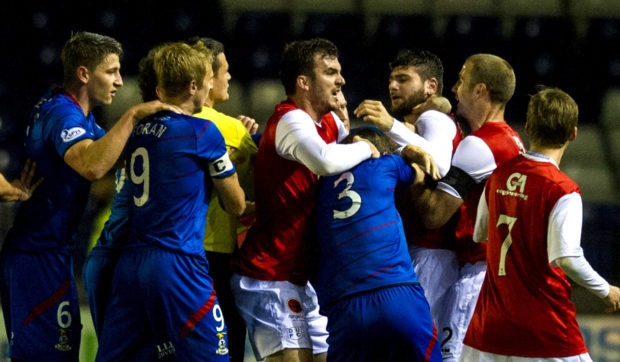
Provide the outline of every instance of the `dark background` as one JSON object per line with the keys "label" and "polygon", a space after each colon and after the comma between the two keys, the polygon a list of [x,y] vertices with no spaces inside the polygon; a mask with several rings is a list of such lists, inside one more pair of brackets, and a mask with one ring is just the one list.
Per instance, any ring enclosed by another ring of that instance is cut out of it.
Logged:
{"label": "dark background", "polygon": [[[138,101],[135,85],[139,59],[153,46],[166,41],[183,40],[196,35],[216,38],[225,44],[232,75],[231,100],[223,109],[233,115],[248,114],[264,125],[275,104],[284,96],[277,80],[279,56],[285,43],[291,40],[319,36],[332,40],[340,49],[340,60],[347,83],[344,88],[351,112],[363,99],[374,98],[388,104],[387,93],[388,63],[400,48],[426,48],[438,54],[445,64],[444,94],[455,104],[450,90],[463,62],[469,55],[480,52],[494,53],[508,60],[514,67],[517,78],[516,96],[507,104],[506,120],[522,133],[528,98],[538,84],[560,87],[574,97],[580,107],[580,136],[567,152],[561,167],[582,186],[584,202],[584,225],[582,246],[592,266],[611,282],[620,283],[620,194],[617,190],[620,183],[620,129],[618,91],[620,84],[620,6],[617,1],[575,0],[490,0],[348,1],[344,0],[248,1],[195,1],[179,0],[158,6],[149,2],[22,2],[0,12],[0,171],[12,178],[21,168],[23,143],[28,114],[41,95],[62,80],[60,50],[73,31],[84,30],[112,36],[123,44],[125,53],[121,72],[125,81],[124,96],[118,95],[113,106],[95,111],[101,126],[110,128],[117,114]],[[94,184],[92,197],[77,236],[76,273],[80,274],[83,260],[93,235],[97,236],[113,193],[108,179]],[[0,241],[10,225],[15,204],[3,204],[0,208]],[[601,311],[600,305],[593,307],[585,301],[581,309]]]}

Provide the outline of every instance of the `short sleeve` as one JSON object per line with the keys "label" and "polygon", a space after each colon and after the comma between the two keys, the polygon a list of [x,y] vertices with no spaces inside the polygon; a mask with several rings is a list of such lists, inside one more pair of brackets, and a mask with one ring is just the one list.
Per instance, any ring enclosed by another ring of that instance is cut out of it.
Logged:
{"label": "short sleeve", "polygon": [[206,161],[209,169],[209,173],[212,177],[221,178],[227,177],[235,173],[235,168],[228,155],[225,142],[223,136],[213,122],[206,121],[205,120],[202,131],[199,126],[196,130],[197,148],[197,152],[198,156]]}
{"label": "short sleeve", "polygon": [[[105,131],[94,124],[94,119],[91,114],[87,119],[83,114],[76,112],[64,112],[52,120],[53,124],[49,129],[50,134],[46,135],[48,139],[52,141],[60,157],[64,157],[65,152],[72,146],[78,142],[85,139],[91,139],[96,140],[102,137]],[[96,129],[100,130],[95,133]]]}

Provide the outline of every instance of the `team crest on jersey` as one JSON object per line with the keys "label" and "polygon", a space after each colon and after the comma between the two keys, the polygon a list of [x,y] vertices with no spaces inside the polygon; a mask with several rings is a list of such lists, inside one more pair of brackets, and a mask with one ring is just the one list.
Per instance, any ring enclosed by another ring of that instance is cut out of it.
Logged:
{"label": "team crest on jersey", "polygon": [[87,131],[80,127],[74,127],[70,129],[64,129],[61,133],[61,137],[64,143],[69,142],[85,134],[86,132]]}
{"label": "team crest on jersey", "polygon": [[506,186],[507,190],[497,189],[496,192],[504,196],[510,196],[519,197],[526,201],[528,200],[528,195],[524,194],[525,186],[527,180],[527,176],[516,172],[511,174],[508,178],[506,182]]}
{"label": "team crest on jersey", "polygon": [[223,333],[217,333],[217,335],[219,339],[218,344],[218,348],[215,352],[219,355],[225,355],[229,353],[229,351],[226,344],[226,340],[224,338],[225,332],[221,332]]}
{"label": "team crest on jersey", "polygon": [[175,353],[175,348],[171,340],[167,342],[163,343],[156,346],[157,350],[157,355],[158,359],[161,359],[167,356],[171,355]]}
{"label": "team crest on jersey", "polygon": [[69,331],[70,330],[62,328],[60,329],[59,330],[59,339],[58,343],[53,347],[58,350],[64,352],[70,351],[72,348],[70,344],[69,343],[69,339],[68,335]]}
{"label": "team crest on jersey", "polygon": [[287,304],[289,308],[293,313],[297,313],[298,314],[302,312],[302,306],[299,300],[295,299],[296,298],[292,298],[288,300]]}
{"label": "team crest on jersey", "polygon": [[296,340],[297,340],[301,339],[304,335],[304,330],[302,327],[298,326],[295,326],[291,328],[287,328],[288,337],[291,339]]}

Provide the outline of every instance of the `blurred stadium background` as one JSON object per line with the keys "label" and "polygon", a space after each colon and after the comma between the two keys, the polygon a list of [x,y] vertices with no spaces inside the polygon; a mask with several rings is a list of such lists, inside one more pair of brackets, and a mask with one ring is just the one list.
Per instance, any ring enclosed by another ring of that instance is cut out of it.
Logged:
{"label": "blurred stadium background", "polygon": [[[580,184],[584,201],[584,223],[582,243],[586,256],[596,270],[611,282],[620,283],[620,61],[620,0],[219,0],[194,1],[178,0],[172,3],[126,2],[24,2],[0,13],[0,30],[2,34],[2,54],[0,61],[0,171],[11,178],[20,171],[25,128],[31,108],[48,88],[59,85],[62,79],[60,50],[73,31],[85,30],[113,36],[123,44],[125,52],[122,71],[125,86],[119,91],[113,105],[96,110],[99,124],[108,129],[128,107],[139,102],[136,80],[139,59],[160,42],[183,40],[195,35],[212,37],[224,42],[232,76],[230,88],[231,100],[217,108],[232,115],[242,114],[253,116],[263,127],[275,106],[285,96],[277,75],[279,57],[284,44],[290,40],[320,36],[331,40],[338,46],[346,84],[344,90],[351,111],[365,98],[378,99],[389,105],[387,94],[388,62],[402,48],[425,48],[437,53],[445,64],[444,94],[455,104],[450,90],[463,62],[469,55],[480,52],[495,53],[513,64],[517,78],[517,91],[507,107],[506,119],[528,142],[523,130],[527,103],[537,84],[560,87],[574,97],[580,107],[579,137],[568,149],[562,161],[562,169]],[[602,302],[575,286],[574,297],[583,331],[595,361],[620,361],[620,317],[604,315]],[[111,178],[94,183],[90,202],[77,236],[76,272],[79,276],[84,258],[106,219],[113,191]],[[83,360],[92,361],[96,344],[88,319],[84,318]],[[0,241],[11,225],[16,204],[0,204]],[[2,327],[0,333],[0,360],[8,347]]]}

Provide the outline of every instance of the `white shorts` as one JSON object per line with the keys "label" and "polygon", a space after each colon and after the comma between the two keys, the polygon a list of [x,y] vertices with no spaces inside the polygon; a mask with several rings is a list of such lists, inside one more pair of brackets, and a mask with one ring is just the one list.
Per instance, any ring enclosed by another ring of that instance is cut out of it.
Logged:
{"label": "white shorts", "polygon": [[533,358],[509,356],[483,352],[471,347],[464,345],[461,352],[460,361],[467,362],[592,362],[591,356],[587,353],[579,355],[566,357],[544,358]]}
{"label": "white shorts", "polygon": [[437,326],[439,320],[446,319],[441,316],[448,311],[448,292],[456,281],[459,275],[459,262],[455,251],[443,249],[432,249],[410,245],[409,251],[417,277],[424,290],[425,296],[429,304],[432,318]]}
{"label": "white shorts", "polygon": [[448,292],[448,309],[443,318],[438,321],[437,327],[439,340],[441,341],[443,362],[458,361],[463,345],[463,341],[470,321],[473,315],[477,301],[486,272],[486,261],[479,261],[474,264],[469,263],[461,267],[458,280],[456,282]]}
{"label": "white shorts", "polygon": [[327,352],[327,317],[319,314],[319,306],[315,290],[309,283],[305,286],[298,286],[286,281],[268,281],[258,280],[236,274],[231,277],[231,287],[239,313],[245,321],[249,337],[256,359],[261,360],[284,349],[292,349],[311,348],[314,354]]}

